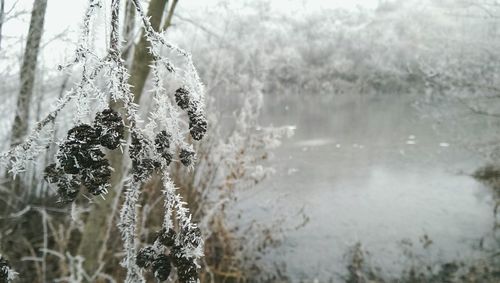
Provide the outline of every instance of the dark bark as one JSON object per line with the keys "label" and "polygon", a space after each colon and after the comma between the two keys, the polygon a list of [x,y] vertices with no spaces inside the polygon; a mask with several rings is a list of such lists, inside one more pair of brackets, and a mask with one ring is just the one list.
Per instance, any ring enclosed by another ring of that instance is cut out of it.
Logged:
{"label": "dark bark", "polygon": [[[30,209],[26,210],[26,213],[18,217],[12,217],[12,214],[25,210],[28,201],[22,194],[21,178],[19,177],[10,180],[11,191],[7,192],[3,192],[0,198],[3,202],[0,206],[1,213],[0,224],[2,228],[0,252],[4,253],[11,260],[17,271],[21,273],[23,278],[27,282],[41,282],[41,278],[39,272],[33,272],[33,264],[21,261],[22,256],[28,255],[32,247],[29,240],[39,236],[40,226],[40,221],[38,216]],[[35,81],[37,61],[43,29],[47,0],[35,0],[31,14],[29,29],[20,74],[20,91],[17,100],[15,115],[10,142],[11,149],[23,141],[28,131],[29,115],[30,106],[33,99],[33,90]]]}
{"label": "dark bark", "polygon": [[163,31],[167,30],[172,24],[172,19],[175,11],[176,5],[177,7],[178,0],[173,0],[170,8],[168,12],[168,14],[163,26]]}
{"label": "dark bark", "polygon": [[[134,102],[139,103],[147,78],[150,72],[150,65],[153,59],[151,55],[148,51],[150,44],[146,38],[144,29],[141,34],[140,40],[136,45],[134,49],[133,59],[131,69],[129,83],[133,86],[132,91],[134,95]],[[147,15],[150,19],[151,25],[154,30],[158,31],[161,23],[163,14],[168,1],[164,0],[151,0],[148,10]]]}
{"label": "dark bark", "polygon": [[125,45],[122,51],[122,58],[125,62],[129,61],[130,54],[133,49],[135,33],[135,7],[131,1],[126,1],[125,11],[125,15],[123,27],[123,40]]}
{"label": "dark bark", "polygon": [[0,0],[0,48],[1,50],[2,33],[2,28],[4,20],[4,8],[5,2],[4,0]]}
{"label": "dark bark", "polygon": [[12,125],[11,148],[20,143],[25,136],[26,136],[28,129],[29,110],[33,95],[33,89],[35,81],[35,75],[38,55],[43,29],[47,0],[35,0],[32,12],[27,41],[24,53],[20,76],[20,92],[17,101],[16,112],[13,127]]}

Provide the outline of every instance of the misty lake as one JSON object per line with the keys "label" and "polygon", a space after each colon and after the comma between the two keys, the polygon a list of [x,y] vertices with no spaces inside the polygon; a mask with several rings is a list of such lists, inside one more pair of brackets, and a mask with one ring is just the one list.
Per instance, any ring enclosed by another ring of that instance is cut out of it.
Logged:
{"label": "misty lake", "polygon": [[[349,256],[345,256],[358,241],[369,255],[368,260],[372,267],[378,267],[390,276],[395,276],[405,268],[419,260],[429,263],[468,259],[480,256],[478,245],[491,239],[494,222],[493,206],[491,190],[467,175],[486,162],[482,157],[461,147],[453,138],[453,134],[436,130],[432,122],[415,110],[409,97],[370,97],[351,95],[341,95],[325,102],[319,97],[305,103],[274,102],[265,115],[264,122],[276,125],[291,124],[297,127],[295,136],[285,141],[272,157],[277,173],[258,187],[240,194],[240,208],[253,214],[258,210],[257,219],[268,223],[281,215],[288,216],[283,226],[292,227],[300,222],[298,217],[291,217],[303,208],[310,221],[302,228],[286,233],[282,246],[270,253],[266,259],[285,263],[287,272],[296,280],[310,280],[317,278],[322,282],[345,274]],[[412,259],[405,255],[412,254]]]}

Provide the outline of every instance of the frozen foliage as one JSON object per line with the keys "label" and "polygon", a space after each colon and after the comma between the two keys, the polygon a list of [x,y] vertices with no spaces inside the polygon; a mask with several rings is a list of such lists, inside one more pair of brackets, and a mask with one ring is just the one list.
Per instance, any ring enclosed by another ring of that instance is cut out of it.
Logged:
{"label": "frozen foliage", "polygon": [[[111,36],[108,52],[100,59],[90,48],[90,27],[95,11],[103,6],[101,1],[90,0],[84,19],[82,35],[75,53],[75,59],[60,70],[78,64],[83,67],[80,82],[59,100],[54,110],[38,123],[24,142],[2,155],[1,160],[14,175],[24,171],[28,164],[50,144],[56,141],[39,137],[50,136],[55,119],[71,100],[77,100],[77,110],[74,118],[75,126],[69,130],[65,140],[57,142],[59,148],[56,161],[45,168],[45,180],[55,186],[62,202],[74,202],[82,185],[93,195],[105,195],[109,188],[112,169],[102,150],[121,150],[129,155],[132,161],[131,176],[125,180],[124,202],[120,214],[120,220],[118,224],[122,237],[125,256],[121,265],[127,269],[126,282],[145,282],[141,268],[150,268],[157,279],[163,281],[169,277],[172,266],[176,267],[178,279],[182,282],[197,282],[198,261],[203,254],[203,243],[200,230],[192,223],[190,213],[169,176],[168,167],[171,162],[178,162],[191,169],[196,159],[194,148],[187,133],[196,141],[202,139],[208,129],[204,111],[204,89],[189,53],[169,43],[163,35],[154,31],[138,0],[130,0],[133,4],[145,30],[145,35],[151,46],[149,51],[153,57],[153,86],[150,91],[154,96],[154,106],[147,123],[141,121],[137,112],[138,108],[128,83],[129,73],[122,60],[119,34],[120,0],[111,0]],[[162,176],[165,201],[164,231],[169,231],[166,235],[160,234],[153,247],[137,253],[136,249],[138,242],[136,233],[137,213],[136,209],[141,186],[150,179],[154,172]],[[89,100],[98,100],[101,108],[96,114],[92,124],[82,123],[83,117],[90,114]],[[164,47],[185,59],[183,66],[176,66],[159,51]],[[121,114],[106,107],[109,98],[122,105]],[[170,93],[164,85],[167,79],[182,86],[174,93]],[[105,87],[101,88],[95,81],[102,74],[108,79]],[[187,112],[188,122],[183,119],[183,111]],[[130,136],[130,143],[123,139]],[[15,274],[9,271],[8,276]]]}

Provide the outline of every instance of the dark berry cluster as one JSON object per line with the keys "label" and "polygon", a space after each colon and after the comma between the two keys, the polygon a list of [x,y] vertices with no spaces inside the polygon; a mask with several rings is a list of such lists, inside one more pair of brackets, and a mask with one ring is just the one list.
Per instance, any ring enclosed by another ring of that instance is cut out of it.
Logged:
{"label": "dark berry cluster", "polygon": [[111,168],[107,159],[102,158],[94,163],[92,167],[86,168],[81,171],[81,181],[84,186],[88,189],[88,191],[94,195],[98,195],[102,193],[102,190],[109,187],[109,183],[111,176]]}
{"label": "dark berry cluster", "polygon": [[152,270],[154,275],[159,281],[163,281],[167,280],[170,274],[171,270],[171,262],[170,257],[164,254],[161,254],[157,257],[156,257],[152,264]]}
{"label": "dark berry cluster", "polygon": [[185,88],[181,87],[176,90],[175,95],[176,102],[179,107],[184,110],[188,109],[190,102],[189,95],[189,91]]}
{"label": "dark berry cluster", "polygon": [[132,174],[135,182],[140,182],[144,181],[150,177],[154,170],[161,167],[161,163],[151,158],[147,157],[146,153],[149,146],[149,141],[138,134],[133,132],[132,137],[131,145],[129,151],[132,162]]}
{"label": "dark berry cluster", "polygon": [[163,130],[156,135],[155,142],[156,150],[157,152],[166,163],[168,165],[171,163],[172,159],[172,155],[170,152],[170,143],[171,135],[166,132],[168,131]]}
{"label": "dark berry cluster", "polygon": [[139,267],[144,268],[149,268],[156,257],[157,253],[152,246],[148,246],[146,247],[141,249],[137,254],[136,259],[136,263]]}
{"label": "dark berry cluster", "polygon": [[120,140],[123,138],[124,126],[123,122],[119,114],[111,109],[107,109],[97,114],[94,122],[94,126],[96,133],[99,137],[99,143],[104,146],[110,149],[116,149],[120,144]]}
{"label": "dark berry cluster", "polygon": [[175,240],[177,236],[175,231],[171,228],[167,230],[164,228],[160,230],[157,236],[157,241],[170,250],[170,257],[173,265],[177,268],[177,272],[180,282],[185,283],[196,282],[198,276],[197,273],[197,267],[195,263],[195,259],[191,257],[187,257],[182,249],[185,248],[192,249],[199,245],[201,240],[201,231],[196,227],[189,229],[183,229],[178,245]]}
{"label": "dark berry cluster", "polygon": [[167,255],[159,252],[151,246],[146,247],[140,250],[136,257],[136,262],[139,267],[144,268],[150,268],[156,278],[160,281],[167,280],[172,268],[172,265],[176,267],[179,280],[182,283],[188,283],[197,282],[198,277],[197,270],[197,266],[195,262],[195,258],[186,256],[184,249],[192,249],[194,245],[199,245],[201,240],[201,233],[199,229],[195,227],[191,227],[190,229],[183,229],[178,243],[176,243],[177,233],[172,229],[163,229],[159,231],[156,238],[156,242],[171,252]]}
{"label": "dark berry cluster", "polygon": [[9,275],[8,271],[10,268],[9,263],[6,259],[1,256],[0,257],[0,283],[5,283],[9,282]]}
{"label": "dark berry cluster", "polygon": [[159,242],[161,244],[166,247],[170,248],[174,246],[175,243],[176,233],[172,228],[168,229],[168,231],[164,228],[158,232],[157,239]]}
{"label": "dark berry cluster", "polygon": [[185,246],[189,246],[190,248],[194,248],[200,245],[202,236],[201,231],[199,228],[195,227],[189,227],[191,228],[183,229],[183,242]]}
{"label": "dark berry cluster", "polygon": [[68,131],[67,138],[60,147],[57,157],[60,167],[54,163],[46,167],[45,172],[45,180],[50,183],[58,185],[58,194],[62,202],[70,202],[74,201],[78,193],[80,185],[84,185],[92,195],[99,195],[108,189],[110,185],[111,171],[109,162],[102,151],[99,146],[103,146],[111,149],[115,149],[119,146],[120,141],[123,137],[124,128],[123,123],[118,113],[110,109],[108,109],[97,114],[94,122],[94,126],[83,124],[76,126]]}
{"label": "dark berry cluster", "polygon": [[57,157],[65,173],[70,174],[78,174],[82,168],[88,167],[92,165],[94,158],[99,158],[101,152],[97,145],[97,137],[93,128],[89,125],[85,124],[76,126],[68,131],[66,141],[60,146],[58,155]]}
{"label": "dark berry cluster", "polygon": [[140,250],[137,254],[136,259],[136,263],[139,267],[144,268],[150,268],[154,275],[157,280],[162,281],[167,280],[170,274],[171,270],[171,264],[170,257],[162,253],[158,253],[151,245]]}
{"label": "dark berry cluster", "polygon": [[185,166],[189,166],[193,163],[194,159],[195,153],[194,151],[188,148],[183,148],[185,149],[181,149],[179,157],[180,157],[181,163]]}
{"label": "dark berry cluster", "polygon": [[189,115],[189,125],[191,136],[196,140],[201,140],[205,134],[207,130],[207,122],[204,116],[198,113],[194,112],[193,114]]}
{"label": "dark berry cluster", "polygon": [[195,263],[195,258],[186,257],[181,245],[176,245],[171,248],[170,253],[172,260],[173,265],[177,268],[177,274],[179,278],[179,282],[186,283],[196,282],[197,276],[197,267]]}
{"label": "dark berry cluster", "polygon": [[182,109],[187,111],[189,118],[189,128],[191,136],[196,140],[201,140],[205,134],[207,130],[207,121],[205,117],[200,110],[198,101],[190,100],[190,94],[187,88],[182,87],[177,89],[175,93],[175,97],[177,105]]}

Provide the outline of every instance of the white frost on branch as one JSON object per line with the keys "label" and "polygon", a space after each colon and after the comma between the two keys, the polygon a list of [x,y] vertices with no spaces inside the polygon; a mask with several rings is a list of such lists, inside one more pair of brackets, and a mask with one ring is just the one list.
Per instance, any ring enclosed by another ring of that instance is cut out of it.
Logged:
{"label": "white frost on branch", "polygon": [[[197,226],[192,222],[190,213],[169,176],[167,167],[171,161],[179,162],[191,169],[195,159],[193,145],[189,143],[188,132],[196,140],[200,140],[206,130],[206,122],[204,118],[204,88],[189,53],[168,42],[163,35],[154,31],[138,0],[131,0],[135,5],[146,32],[146,36],[151,46],[149,50],[153,58],[153,87],[150,91],[154,94],[154,108],[144,129],[139,127],[138,105],[134,103],[134,97],[128,82],[130,76],[121,56],[121,46],[119,36],[119,24],[120,0],[111,0],[111,35],[109,47],[105,56],[101,58],[94,54],[89,47],[90,27],[96,9],[102,7],[101,2],[97,0],[89,0],[88,7],[83,22],[82,34],[77,47],[74,61],[59,68],[64,69],[79,64],[82,68],[81,80],[58,101],[53,111],[36,124],[35,128],[23,143],[0,156],[0,163],[4,164],[13,175],[23,172],[29,163],[33,163],[38,155],[54,142],[53,129],[48,126],[53,125],[58,115],[72,100],[76,101],[76,114],[73,118],[73,123],[78,124],[91,112],[90,101],[95,100],[102,102],[105,97],[104,93],[109,93],[112,100],[122,102],[128,129],[133,143],[138,141],[140,148],[133,148],[138,144],[130,146],[128,152],[135,150],[139,154],[130,157],[135,161],[132,175],[125,184],[125,199],[120,214],[119,228],[121,233],[125,255],[122,264],[127,270],[126,283],[144,282],[141,269],[136,263],[138,240],[136,233],[137,217],[137,204],[140,194],[141,185],[148,180],[151,166],[159,167],[163,180],[165,199],[165,228],[173,227],[173,221],[177,222],[179,231],[175,241],[181,248],[182,256],[196,264],[198,259],[203,255],[203,242]],[[167,78],[178,81],[190,102],[188,109],[189,123],[186,122],[175,104],[174,93],[165,87]],[[171,153],[180,152],[179,159],[174,159],[168,152],[170,160],[160,160],[157,151],[156,139],[164,132],[171,145],[166,146]],[[185,61],[183,68],[175,66],[161,52],[164,47],[183,57]],[[94,81],[101,75],[105,75],[107,84],[102,89]],[[193,125],[202,127],[193,134]],[[204,124],[199,125],[200,119]]]}

